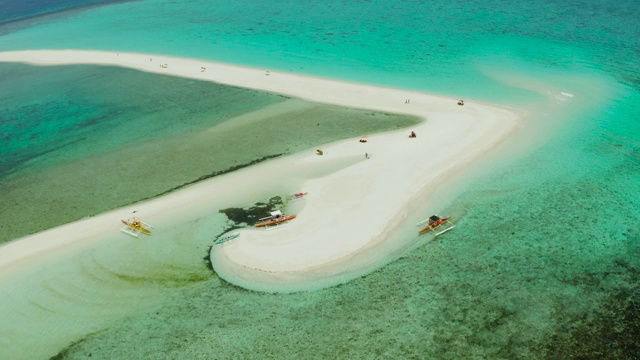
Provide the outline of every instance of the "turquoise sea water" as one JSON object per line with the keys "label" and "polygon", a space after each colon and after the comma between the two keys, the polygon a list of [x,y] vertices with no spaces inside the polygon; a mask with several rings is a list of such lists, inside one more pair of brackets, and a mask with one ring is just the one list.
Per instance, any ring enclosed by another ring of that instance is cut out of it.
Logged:
{"label": "turquoise sea water", "polygon": [[[181,129],[185,131],[199,131],[245,112],[287,100],[282,97],[207,83],[164,76],[153,76],[140,72],[123,69],[90,66],[38,67],[19,64],[3,63],[0,67],[0,75],[5,81],[0,96],[5,106],[0,111],[0,116],[3,134],[3,157],[0,161],[0,176],[5,176],[25,168],[32,168],[36,165],[30,160],[39,159],[38,165],[43,167],[50,166],[40,155],[63,149],[67,161],[93,153],[101,153],[130,146],[138,142],[163,139]],[[167,112],[164,116],[170,121],[158,121],[159,108]],[[183,103],[189,103],[190,107],[182,107]],[[57,166],[65,161],[59,158]]]}
{"label": "turquoise sea water", "polygon": [[[157,53],[214,60],[447,94],[453,96],[506,104],[529,112],[523,129],[513,141],[527,141],[526,132],[546,133],[509,158],[493,154],[445,191],[454,195],[443,213],[451,213],[459,221],[456,230],[365,277],[331,289],[288,295],[268,295],[250,292],[225,284],[204,269],[198,257],[204,241],[180,241],[182,251],[173,253],[147,247],[127,254],[129,260],[143,265],[117,269],[97,250],[87,252],[88,260],[75,273],[110,276],[88,294],[67,286],[66,304],[31,316],[28,305],[12,321],[46,327],[69,327],[68,334],[44,335],[41,342],[49,346],[41,353],[53,355],[70,345],[59,358],[294,358],[638,358],[640,288],[636,285],[640,267],[640,80],[637,65],[640,61],[640,10],[634,1],[585,1],[483,2],[393,1],[366,2],[329,1],[316,4],[303,2],[139,1],[92,8],[63,17],[30,19],[28,25],[11,23],[0,28],[0,49],[75,48]],[[97,296],[116,287],[127,300],[135,286],[154,288],[138,296],[156,295],[145,310],[122,302],[98,320],[86,314],[98,304]],[[49,290],[37,294],[21,289],[27,301],[46,304]],[[0,341],[14,340],[13,325],[2,329]],[[96,325],[83,328],[77,324],[88,319]],[[14,71],[2,73],[3,80],[12,78]]]}

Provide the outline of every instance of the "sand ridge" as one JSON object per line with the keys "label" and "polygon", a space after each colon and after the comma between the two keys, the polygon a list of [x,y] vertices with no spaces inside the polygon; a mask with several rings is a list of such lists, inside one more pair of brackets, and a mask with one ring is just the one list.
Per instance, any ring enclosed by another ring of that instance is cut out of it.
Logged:
{"label": "sand ridge", "polygon": [[[280,182],[299,185],[297,191],[309,191],[296,220],[277,230],[245,229],[236,241],[214,248],[210,257],[214,268],[221,277],[234,284],[256,290],[292,292],[337,284],[390,261],[395,245],[384,242],[392,234],[408,226],[407,219],[413,219],[412,208],[429,201],[428,195],[441,182],[504,140],[518,125],[519,115],[512,110],[468,101],[460,107],[454,99],[418,92],[351,83],[204,61],[145,54],[66,50],[0,52],[0,61],[45,65],[84,64],[112,65],[271,92],[317,102],[371,110],[416,115],[426,120],[414,128],[370,136],[365,144],[353,139],[323,145],[324,155],[319,156],[313,150],[260,164],[234,173],[212,179],[136,206],[144,209],[150,223],[162,219],[177,224],[197,217],[211,199],[231,198],[235,195],[249,197],[265,190],[253,189],[258,178],[260,187],[277,187]],[[113,231],[114,211],[11,242],[0,248],[0,271],[21,259],[36,259],[50,249],[89,241]],[[331,167],[326,163],[339,164],[334,171],[317,176],[315,168]],[[408,138],[410,130],[417,132],[417,139]],[[182,213],[179,219],[169,215],[178,210]],[[129,208],[115,211],[124,214]]]}

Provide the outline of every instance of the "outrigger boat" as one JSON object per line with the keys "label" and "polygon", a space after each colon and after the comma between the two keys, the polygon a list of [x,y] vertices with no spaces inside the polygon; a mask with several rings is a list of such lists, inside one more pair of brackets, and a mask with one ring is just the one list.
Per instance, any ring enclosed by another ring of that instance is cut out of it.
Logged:
{"label": "outrigger boat", "polygon": [[307,194],[308,196],[308,192],[301,192],[299,193],[298,193],[287,196],[287,200],[298,200],[304,198]]}
{"label": "outrigger boat", "polygon": [[151,235],[151,230],[149,230],[154,228],[149,224],[142,222],[138,217],[133,217],[126,220],[121,220],[122,224],[127,225],[119,230],[124,233],[132,236],[137,238],[140,234],[144,234]]}
{"label": "outrigger boat", "polygon": [[217,245],[223,244],[230,241],[235,239],[239,237],[241,235],[238,233],[232,233],[234,234],[229,234],[219,237],[214,243]]}
{"label": "outrigger boat", "polygon": [[420,236],[421,235],[427,232],[431,231],[435,232],[435,237],[455,228],[455,224],[450,221],[451,217],[447,217],[443,218],[437,215],[432,215],[432,216],[418,223],[418,226],[428,222],[428,226],[419,231]]}
{"label": "outrigger boat", "polygon": [[288,221],[295,219],[297,215],[286,215],[279,210],[277,210],[269,213],[271,216],[259,219],[255,226],[258,227],[263,227],[267,228],[279,225],[284,225],[288,223]]}

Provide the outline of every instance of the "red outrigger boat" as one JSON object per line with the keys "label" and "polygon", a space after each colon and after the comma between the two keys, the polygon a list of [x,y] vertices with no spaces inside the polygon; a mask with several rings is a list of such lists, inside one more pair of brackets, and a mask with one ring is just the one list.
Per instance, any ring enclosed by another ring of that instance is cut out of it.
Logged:
{"label": "red outrigger boat", "polygon": [[283,225],[296,218],[296,215],[286,215],[279,210],[271,212],[271,216],[259,219],[258,223],[256,223],[255,227],[264,227],[266,228],[278,225]]}
{"label": "red outrigger boat", "polygon": [[443,218],[437,215],[432,215],[431,217],[418,223],[418,225],[425,224],[423,223],[428,222],[428,226],[419,231],[420,236],[421,235],[427,232],[432,231],[434,232],[436,236],[440,235],[454,228],[455,224],[450,221],[451,217],[447,217]]}
{"label": "red outrigger boat", "polygon": [[298,200],[304,198],[307,194],[308,196],[308,192],[302,192],[298,193],[292,194],[288,196],[287,195],[287,200]]}

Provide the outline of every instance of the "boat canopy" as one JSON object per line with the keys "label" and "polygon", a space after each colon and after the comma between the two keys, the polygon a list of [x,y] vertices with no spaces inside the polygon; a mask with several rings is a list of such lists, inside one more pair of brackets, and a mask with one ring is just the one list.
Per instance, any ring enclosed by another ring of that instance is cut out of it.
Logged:
{"label": "boat canopy", "polygon": [[436,215],[432,215],[429,219],[433,221],[437,221],[440,220],[440,217]]}
{"label": "boat canopy", "polygon": [[270,212],[270,214],[273,218],[274,217],[282,216],[284,214],[279,210],[275,210],[277,211]]}

